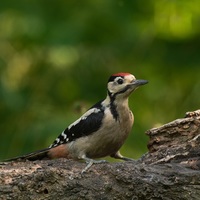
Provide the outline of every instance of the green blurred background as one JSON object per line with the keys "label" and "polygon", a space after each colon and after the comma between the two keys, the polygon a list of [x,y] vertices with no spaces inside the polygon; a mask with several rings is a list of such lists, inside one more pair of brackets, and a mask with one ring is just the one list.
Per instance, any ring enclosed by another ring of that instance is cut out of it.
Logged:
{"label": "green blurred background", "polygon": [[106,96],[106,83],[108,78],[112,73],[121,72],[129,72],[134,74],[137,78],[149,80],[149,84],[138,89],[130,98],[130,106],[135,116],[135,122],[132,133],[122,148],[122,154],[134,158],[138,158],[147,151],[146,147],[148,139],[144,131],[184,116],[184,112],[198,109],[200,104],[199,92],[200,88],[200,1],[196,0],[158,0],[131,0],[94,0],[76,1],[53,0],[45,1],[5,0],[0,2],[0,131],[0,160],[37,150],[49,146],[58,135],[72,122],[95,103]]}

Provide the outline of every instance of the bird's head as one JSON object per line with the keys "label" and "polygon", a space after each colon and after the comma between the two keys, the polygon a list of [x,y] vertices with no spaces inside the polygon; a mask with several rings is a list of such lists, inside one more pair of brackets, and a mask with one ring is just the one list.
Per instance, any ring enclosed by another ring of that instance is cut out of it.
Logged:
{"label": "bird's head", "polygon": [[114,74],[109,78],[107,87],[109,96],[114,97],[119,96],[127,98],[125,97],[127,97],[135,90],[140,86],[148,83],[148,81],[144,80],[136,80],[135,76],[129,73],[116,73],[118,74]]}

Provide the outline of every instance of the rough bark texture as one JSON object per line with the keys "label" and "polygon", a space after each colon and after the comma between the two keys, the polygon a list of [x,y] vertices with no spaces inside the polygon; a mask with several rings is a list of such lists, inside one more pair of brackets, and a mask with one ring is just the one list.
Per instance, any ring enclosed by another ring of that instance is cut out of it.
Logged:
{"label": "rough bark texture", "polygon": [[92,166],[88,172],[81,174],[81,170],[85,167],[85,163],[78,162],[64,159],[28,162],[13,162],[0,165],[0,199],[46,199],[102,199],[117,199],[121,200],[126,199],[139,199],[143,200],[148,199],[174,199],[179,200],[200,199],[200,109],[198,111],[187,113],[185,118],[176,120],[160,127],[149,130],[147,134],[150,138],[148,145],[149,152],[140,159],[134,162],[106,163]]}

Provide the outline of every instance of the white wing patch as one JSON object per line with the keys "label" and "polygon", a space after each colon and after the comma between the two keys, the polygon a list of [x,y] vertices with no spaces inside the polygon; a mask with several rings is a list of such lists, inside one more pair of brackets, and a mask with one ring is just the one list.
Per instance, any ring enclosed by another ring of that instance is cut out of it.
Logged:
{"label": "white wing patch", "polygon": [[68,137],[67,136],[64,132],[64,130],[61,134],[64,140]]}
{"label": "white wing patch", "polygon": [[93,109],[89,109],[84,115],[81,116],[83,117],[81,117],[73,123],[72,124],[68,126],[69,131],[70,130],[72,126],[76,126],[81,120],[86,120],[88,116],[92,114],[93,113],[97,113],[101,111],[102,110],[95,108],[91,108]]}
{"label": "white wing patch", "polygon": [[56,143],[59,143],[60,141],[60,139],[58,138],[56,138]]}
{"label": "white wing patch", "polygon": [[97,108],[92,108],[90,109],[83,115],[80,118],[70,125],[69,125],[67,129],[62,132],[56,139],[53,144],[50,145],[50,148],[55,147],[59,145],[67,142],[71,140],[70,138],[74,138],[76,136],[77,138],[77,135],[74,134],[76,133],[70,132],[70,130],[72,127],[77,125],[78,127],[78,124],[82,121],[86,120],[88,117],[89,116],[92,114],[101,112],[101,110]]}

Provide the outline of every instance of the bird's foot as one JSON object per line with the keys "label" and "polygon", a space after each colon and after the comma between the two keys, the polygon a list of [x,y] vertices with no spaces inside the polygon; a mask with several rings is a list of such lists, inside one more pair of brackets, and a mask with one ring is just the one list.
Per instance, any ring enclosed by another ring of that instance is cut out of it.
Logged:
{"label": "bird's foot", "polygon": [[86,160],[87,165],[82,171],[81,173],[83,174],[84,173],[94,164],[105,163],[108,161],[104,160],[95,160],[88,158],[84,158],[85,162]]}

